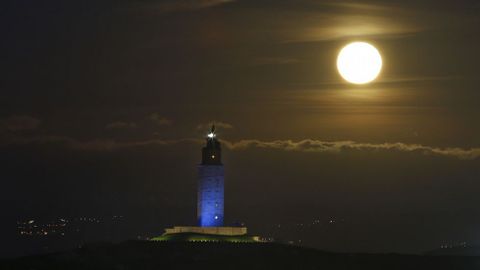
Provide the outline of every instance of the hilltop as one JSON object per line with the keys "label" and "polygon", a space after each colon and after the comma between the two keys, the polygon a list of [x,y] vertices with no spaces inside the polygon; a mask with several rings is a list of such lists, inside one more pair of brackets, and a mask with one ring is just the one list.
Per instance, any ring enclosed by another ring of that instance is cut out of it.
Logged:
{"label": "hilltop", "polygon": [[128,241],[117,244],[111,244],[107,243],[90,245],[70,251],[5,260],[0,263],[0,269],[34,269],[38,270],[65,269],[133,269],[137,270],[148,269],[288,269],[326,269],[330,270],[343,269],[393,270],[434,269],[480,269],[480,257],[403,255],[395,254],[347,254],[326,252],[308,248],[272,243],[259,243],[169,242],[135,241]]}

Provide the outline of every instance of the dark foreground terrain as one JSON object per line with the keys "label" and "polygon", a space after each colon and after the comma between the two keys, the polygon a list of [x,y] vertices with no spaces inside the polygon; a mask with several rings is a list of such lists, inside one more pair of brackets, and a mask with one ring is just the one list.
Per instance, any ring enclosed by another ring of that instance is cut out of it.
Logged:
{"label": "dark foreground terrain", "polygon": [[444,269],[460,270],[465,269],[480,269],[480,257],[468,256],[427,256],[384,254],[346,254],[332,253],[306,248],[268,243],[205,243],[130,241],[118,244],[97,244],[70,251],[52,254],[32,256],[0,261],[0,269],[46,269],[50,270],[59,269],[119,269],[123,270],[132,269],[138,270],[147,269],[291,269],[319,269],[332,270],[341,269],[396,270],[433,269],[437,270]]}

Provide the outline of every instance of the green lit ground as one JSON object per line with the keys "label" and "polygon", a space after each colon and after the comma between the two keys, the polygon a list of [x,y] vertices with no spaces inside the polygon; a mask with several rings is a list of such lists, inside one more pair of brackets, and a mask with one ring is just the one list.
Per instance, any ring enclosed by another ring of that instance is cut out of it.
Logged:
{"label": "green lit ground", "polygon": [[239,243],[237,242],[248,243],[259,242],[258,237],[246,235],[238,236],[213,235],[209,234],[184,233],[183,233],[178,233],[174,234],[169,234],[156,237],[149,239],[152,241],[166,241],[189,242],[230,242]]}

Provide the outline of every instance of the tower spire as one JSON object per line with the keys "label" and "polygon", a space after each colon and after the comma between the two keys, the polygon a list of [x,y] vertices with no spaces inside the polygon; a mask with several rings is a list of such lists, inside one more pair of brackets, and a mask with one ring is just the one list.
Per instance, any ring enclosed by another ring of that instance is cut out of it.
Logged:
{"label": "tower spire", "polygon": [[217,140],[215,132],[215,125],[212,125],[212,126],[209,133],[207,134],[206,143],[205,147],[203,147],[202,152],[202,165],[221,165],[221,146],[219,141]]}
{"label": "tower spire", "polygon": [[207,135],[207,139],[214,139],[216,137],[215,130],[215,126],[213,123],[210,131]]}

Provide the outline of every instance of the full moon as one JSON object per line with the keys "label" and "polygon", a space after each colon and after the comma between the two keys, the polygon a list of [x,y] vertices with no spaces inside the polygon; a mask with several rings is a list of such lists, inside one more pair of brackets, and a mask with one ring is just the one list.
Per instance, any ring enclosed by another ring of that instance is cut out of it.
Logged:
{"label": "full moon", "polygon": [[376,79],[380,72],[382,67],[382,59],[380,54],[376,48],[370,44],[365,42],[353,42],[342,48],[337,58],[337,67],[340,74],[346,81],[355,84],[365,84],[371,82]]}

